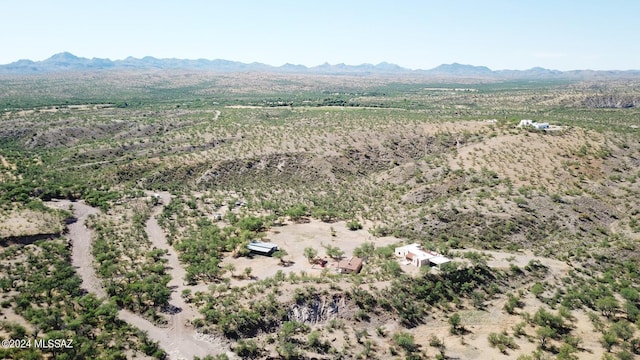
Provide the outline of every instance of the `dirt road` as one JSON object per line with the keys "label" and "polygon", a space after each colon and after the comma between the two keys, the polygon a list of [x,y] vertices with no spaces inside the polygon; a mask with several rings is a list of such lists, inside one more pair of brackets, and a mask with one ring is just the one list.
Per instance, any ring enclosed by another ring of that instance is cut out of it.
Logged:
{"label": "dirt road", "polygon": [[[156,206],[147,224],[148,235],[155,247],[168,250],[168,265],[172,279],[168,285],[173,289],[170,303],[181,310],[170,316],[170,326],[166,328],[156,326],[139,315],[127,310],[119,310],[118,317],[124,321],[146,332],[151,339],[158,342],[161,348],[167,352],[169,359],[192,359],[196,356],[201,357],[225,353],[232,359],[233,355],[223,340],[197,333],[190,324],[190,320],[198,316],[197,311],[184,302],[180,295],[183,288],[182,282],[185,272],[178,259],[174,249],[167,244],[164,233],[154,217],[162,211],[162,206]],[[94,270],[91,249],[92,231],[86,227],[85,222],[89,215],[99,213],[99,210],[88,205],[83,202],[55,201],[48,204],[53,207],[67,209],[72,205],[74,214],[78,220],[68,226],[69,230],[68,237],[72,244],[72,263],[82,280],[82,288],[101,297],[106,297],[106,293]],[[163,203],[167,204],[170,200],[169,193],[162,193]]]}
{"label": "dirt road", "polygon": [[88,217],[99,213],[99,210],[90,206],[83,202],[73,202],[66,200],[49,202],[49,205],[61,209],[68,209],[72,206],[74,215],[78,220],[68,226],[68,237],[71,241],[72,245],[72,265],[76,270],[82,281],[82,288],[100,297],[106,297],[106,292],[96,274],[93,265],[93,258],[91,254],[91,246],[92,232],[85,224]]}
{"label": "dirt road", "polygon": [[[169,323],[169,327],[166,332],[170,337],[176,341],[184,341],[184,339],[196,339],[203,343],[200,347],[205,347],[200,350],[215,350],[216,353],[225,352],[221,341],[212,339],[216,348],[214,349],[208,349],[210,342],[202,341],[203,335],[197,333],[191,324],[191,320],[200,317],[198,311],[185,301],[181,295],[183,290],[188,289],[194,291],[192,287],[186,286],[184,281],[186,273],[185,269],[180,262],[177,253],[173,247],[168,244],[165,233],[158,223],[156,217],[162,212],[163,206],[159,205],[154,208],[146,224],[146,231],[151,242],[154,247],[166,251],[167,265],[172,278],[167,285],[172,291],[169,303],[176,309],[176,312],[170,315]],[[171,200],[171,194],[167,192],[155,193],[160,196],[161,204],[168,204]]]}

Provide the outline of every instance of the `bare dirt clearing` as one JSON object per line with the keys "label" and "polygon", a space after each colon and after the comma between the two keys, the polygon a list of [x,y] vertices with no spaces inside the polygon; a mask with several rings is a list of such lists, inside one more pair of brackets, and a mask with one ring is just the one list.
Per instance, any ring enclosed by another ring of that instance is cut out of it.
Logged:
{"label": "bare dirt clearing", "polygon": [[[249,266],[256,279],[262,279],[274,276],[279,270],[285,273],[306,271],[309,275],[320,275],[323,269],[319,266],[310,264],[304,253],[304,249],[308,247],[313,248],[318,251],[318,256],[325,257],[323,246],[337,247],[344,252],[344,258],[350,258],[357,247],[367,242],[372,243],[377,247],[382,247],[401,242],[403,240],[392,237],[374,237],[366,230],[373,225],[365,222],[363,230],[352,231],[347,228],[345,220],[333,223],[327,223],[317,220],[311,220],[307,223],[294,223],[272,228],[267,234],[267,241],[277,244],[280,249],[284,249],[288,254],[284,259],[291,262],[291,266],[280,266],[277,258],[256,255],[251,258],[240,257],[236,259],[228,257],[223,260],[222,264],[233,264],[239,272]],[[331,236],[333,228],[336,236]],[[235,283],[246,282],[236,280]],[[330,265],[331,259],[327,256]]]}
{"label": "bare dirt clearing", "polygon": [[1,154],[0,156],[0,181],[4,182],[5,181],[15,181],[17,178],[15,174],[14,173],[16,169],[16,165],[7,161]]}
{"label": "bare dirt clearing", "polygon": [[[33,332],[33,326],[22,316],[15,313],[14,309],[10,308],[2,308],[0,311],[1,321],[10,323],[11,324],[17,324],[24,327],[29,332]],[[8,334],[4,331],[0,330],[0,336],[5,336],[5,339]]]}
{"label": "bare dirt clearing", "polygon": [[1,214],[0,215],[0,238],[11,237],[25,237],[43,234],[56,234],[62,232],[62,226],[58,218],[54,215],[46,212],[24,209]]}
{"label": "bare dirt clearing", "polygon": [[4,114],[6,117],[19,116],[25,116],[32,115],[35,113],[54,113],[67,111],[72,110],[96,110],[100,109],[109,108],[113,106],[113,104],[78,104],[76,105],[54,106],[46,107],[30,110],[22,110],[13,112],[9,111]]}
{"label": "bare dirt clearing", "polygon": [[0,166],[4,168],[12,170],[16,170],[16,165],[12,163],[9,162],[4,156],[0,155]]}

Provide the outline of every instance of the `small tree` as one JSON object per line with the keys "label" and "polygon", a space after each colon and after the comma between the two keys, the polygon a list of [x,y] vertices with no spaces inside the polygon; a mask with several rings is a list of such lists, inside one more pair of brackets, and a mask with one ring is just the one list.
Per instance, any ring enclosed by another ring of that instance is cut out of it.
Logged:
{"label": "small tree", "polygon": [[264,226],[264,222],[262,218],[253,216],[248,216],[243,218],[238,221],[237,226],[244,230],[252,231],[253,232],[257,232],[261,230]]}
{"label": "small tree", "polygon": [[429,340],[429,345],[432,347],[436,348],[442,353],[443,353],[445,349],[445,345],[443,341],[444,340],[439,339],[436,335],[431,335],[430,339]]}
{"label": "small tree", "polygon": [[355,219],[351,221],[350,221],[346,224],[348,229],[352,231],[354,231],[359,230],[363,228],[363,225],[356,220]]}
{"label": "small tree", "polygon": [[363,244],[355,249],[354,250],[353,255],[359,257],[364,257],[371,256],[374,254],[375,248],[374,244],[368,242]]}
{"label": "small tree", "polygon": [[399,261],[393,260],[387,260],[382,264],[382,268],[385,273],[390,276],[395,278],[401,275],[403,271],[398,262]]}
{"label": "small tree", "polygon": [[448,321],[451,326],[450,331],[450,333],[454,335],[459,334],[462,329],[460,326],[461,322],[461,319],[459,314],[458,313],[454,313],[449,319]]}
{"label": "small tree", "polygon": [[298,359],[300,356],[300,351],[298,346],[294,343],[288,340],[281,340],[276,347],[276,350],[281,357],[286,360],[293,359]]}
{"label": "small tree", "polygon": [[491,346],[499,349],[502,354],[507,354],[507,349],[517,349],[518,347],[513,338],[509,336],[504,330],[502,333],[490,333],[488,336],[488,340]]}
{"label": "small tree", "polygon": [[313,260],[316,256],[317,256],[318,252],[317,250],[311,247],[306,247],[304,250],[304,255],[308,260],[311,264]]}
{"label": "small tree", "polygon": [[235,353],[243,358],[248,359],[253,359],[259,356],[261,351],[258,346],[256,342],[250,339],[246,340],[240,339],[237,343],[235,348],[233,349]]}
{"label": "small tree", "polygon": [[235,276],[233,274],[233,273],[236,269],[235,265],[230,263],[225,265],[224,265],[223,269],[229,272],[231,277]]}
{"label": "small tree", "polygon": [[578,352],[576,348],[569,344],[565,343],[560,348],[557,357],[558,360],[578,360],[578,357],[573,353]]}
{"label": "small tree", "polygon": [[344,251],[343,251],[337,247],[334,247],[330,245],[326,245],[325,248],[327,256],[331,257],[332,259],[337,260],[341,258],[344,254]]}
{"label": "small tree", "polygon": [[415,339],[413,335],[407,332],[394,333],[393,338],[394,342],[400,347],[408,354],[415,352],[417,350],[417,346],[415,343]]}
{"label": "small tree", "polygon": [[250,267],[245,267],[244,272],[245,277],[247,278],[251,278],[252,270],[252,268]]}
{"label": "small tree", "polygon": [[304,218],[307,214],[307,207],[303,204],[298,204],[294,206],[293,206],[285,211],[285,214],[289,216],[292,221],[297,222],[298,222]]}
{"label": "small tree", "polygon": [[321,336],[321,334],[320,332],[316,330],[311,332],[308,337],[308,345],[312,348],[316,348],[320,346],[321,344],[320,340]]}
{"label": "small tree", "polygon": [[538,282],[532,286],[530,290],[533,295],[539,298],[544,291],[544,286],[542,283]]}
{"label": "small tree", "polygon": [[628,321],[624,320],[620,320],[615,323],[610,327],[609,331],[615,334],[619,338],[625,341],[627,341],[633,337],[635,329]]}
{"label": "small tree", "polygon": [[597,309],[601,311],[602,315],[608,318],[611,318],[619,306],[618,301],[612,296],[606,296],[596,301],[596,305]]}
{"label": "small tree", "polygon": [[517,307],[521,307],[524,305],[523,304],[519,297],[512,294],[508,294],[508,298],[507,301],[503,307],[503,308],[506,312],[510,314],[514,314],[515,312],[515,308]]}
{"label": "small tree", "polygon": [[183,299],[184,299],[188,302],[190,302],[191,294],[192,293],[191,289],[187,288],[185,289],[183,289],[181,295]]}
{"label": "small tree", "polygon": [[546,348],[547,340],[556,336],[557,332],[556,330],[548,326],[544,326],[537,329],[536,334],[540,342],[540,345],[542,349]]}
{"label": "small tree", "polygon": [[334,210],[328,210],[321,208],[317,208],[313,210],[312,215],[314,217],[321,220],[322,221],[328,223],[335,221],[338,215]]}
{"label": "small tree", "polygon": [[272,256],[280,260],[280,265],[285,265],[286,261],[283,258],[289,254],[284,249],[280,249],[276,251],[275,251]]}
{"label": "small tree", "polygon": [[603,335],[601,339],[601,343],[603,346],[607,351],[607,352],[611,352],[612,347],[618,343],[618,339],[616,335],[612,332],[608,331],[603,334]]}

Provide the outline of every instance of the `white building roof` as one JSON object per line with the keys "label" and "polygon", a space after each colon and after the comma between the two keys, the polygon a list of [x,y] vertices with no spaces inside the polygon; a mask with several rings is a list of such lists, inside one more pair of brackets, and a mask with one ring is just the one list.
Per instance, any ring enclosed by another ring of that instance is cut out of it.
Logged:
{"label": "white building roof", "polygon": [[422,260],[423,259],[431,259],[435,257],[437,257],[437,255],[423,250],[418,250],[414,251],[411,251],[415,256]]}
{"label": "white building roof", "polygon": [[450,259],[444,256],[440,255],[434,257],[429,259],[430,262],[437,265],[440,265],[451,261]]}
{"label": "white building roof", "polygon": [[421,251],[421,247],[419,244],[415,243],[407,245],[406,245],[396,248],[396,251],[403,250],[411,251],[413,252],[414,250],[419,251]]}
{"label": "white building roof", "polygon": [[452,261],[450,259],[437,253],[425,250],[422,249],[421,245],[415,243],[396,248],[396,252],[402,252],[411,253],[412,258],[416,258],[420,260],[428,260],[432,263],[438,265]]}
{"label": "white building roof", "polygon": [[273,243],[268,243],[264,242],[254,241],[255,242],[250,242],[247,246],[248,249],[253,251],[264,252],[269,252],[273,250],[278,250],[278,245]]}

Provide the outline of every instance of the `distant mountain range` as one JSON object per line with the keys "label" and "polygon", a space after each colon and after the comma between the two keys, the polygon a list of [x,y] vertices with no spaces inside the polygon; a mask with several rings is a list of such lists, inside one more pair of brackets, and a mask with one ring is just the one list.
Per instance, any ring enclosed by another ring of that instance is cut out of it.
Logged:
{"label": "distant mountain range", "polygon": [[395,64],[383,62],[376,65],[370,64],[353,65],[339,64],[333,65],[326,63],[318,66],[308,67],[302,65],[286,64],[278,67],[260,63],[247,63],[218,59],[214,60],[200,59],[196,60],[180,59],[160,59],[152,57],[136,58],[131,57],[121,60],[115,60],[96,58],[88,59],[66,52],[56,54],[45,60],[41,61],[21,60],[5,65],[0,65],[0,74],[15,74],[20,75],[53,73],[79,71],[112,70],[166,70],[171,69],[227,72],[268,72],[310,74],[356,75],[418,75],[438,77],[470,78],[523,79],[585,78],[640,77],[640,70],[619,71],[621,70],[604,71],[582,70],[564,71],[552,70],[538,67],[526,70],[492,70],[484,66],[465,65],[456,63],[450,64],[444,64],[429,70],[415,70],[404,68]]}

